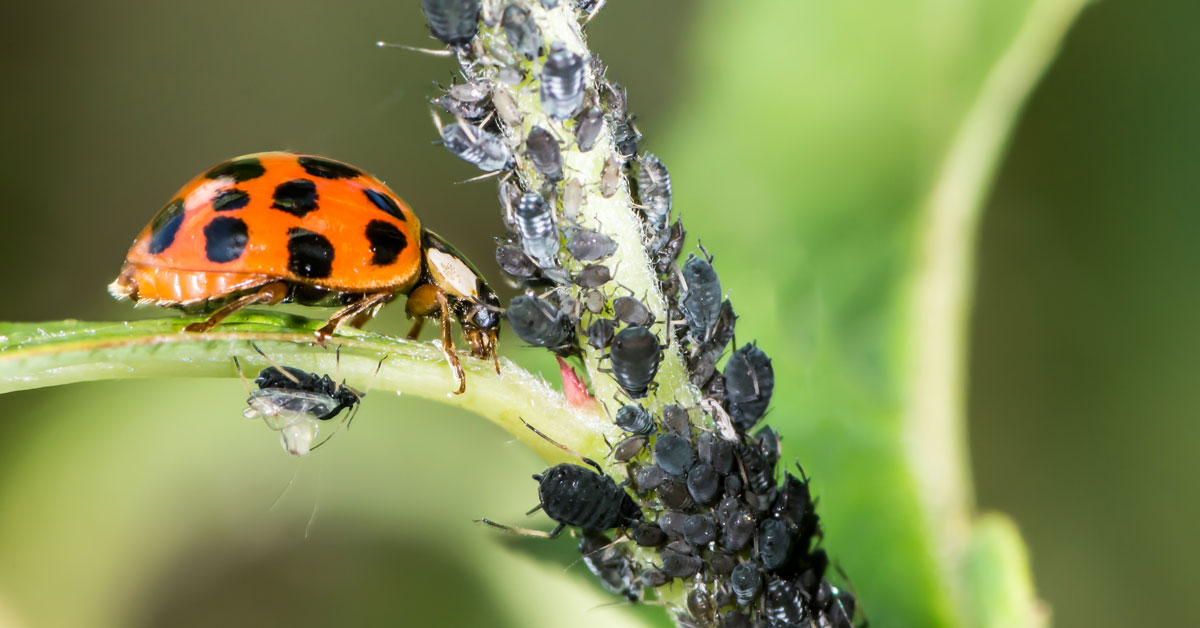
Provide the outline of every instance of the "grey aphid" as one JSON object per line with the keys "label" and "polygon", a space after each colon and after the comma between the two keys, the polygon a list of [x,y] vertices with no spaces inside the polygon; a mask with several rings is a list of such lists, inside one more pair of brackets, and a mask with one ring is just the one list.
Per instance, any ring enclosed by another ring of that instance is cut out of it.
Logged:
{"label": "grey aphid", "polygon": [[555,42],[551,47],[550,52],[542,69],[540,91],[542,107],[550,118],[557,120],[567,120],[579,111],[584,98],[585,62],[583,57],[566,49],[560,42]]}
{"label": "grey aphid", "polygon": [[560,245],[558,233],[555,227],[553,213],[549,205],[536,193],[529,192],[524,194],[518,202],[514,214],[524,250],[532,258],[543,268],[551,268],[559,265],[558,256]]}

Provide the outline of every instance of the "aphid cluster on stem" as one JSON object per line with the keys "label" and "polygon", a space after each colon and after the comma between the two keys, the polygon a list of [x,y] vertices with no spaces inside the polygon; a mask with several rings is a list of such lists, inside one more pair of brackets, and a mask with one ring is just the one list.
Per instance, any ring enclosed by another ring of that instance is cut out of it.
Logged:
{"label": "aphid cluster on stem", "polygon": [[[686,594],[673,606],[679,624],[689,626],[854,626],[855,597],[826,580],[829,561],[819,546],[821,530],[806,476],[780,470],[780,438],[770,427],[759,427],[775,390],[771,359],[754,343],[735,343],[737,317],[719,279],[713,257],[701,247],[680,264],[687,234],[675,207],[671,174],[663,159],[644,150],[623,86],[606,79],[604,65],[586,53],[581,27],[604,3],[558,0],[482,0],[477,24],[434,23],[431,6],[439,16],[471,16],[460,0],[424,0],[432,32],[455,51],[467,88],[434,99],[457,120],[439,131],[450,153],[498,176],[506,235],[497,241],[496,261],[521,294],[510,301],[506,314],[514,333],[530,346],[546,348],[590,371],[593,392],[602,377],[610,397],[601,399],[621,436],[612,441],[607,467],[587,459],[556,465],[537,475],[539,507],[557,525],[548,537],[576,528],[583,561],[607,590],[637,602],[672,581],[683,581]],[[598,220],[592,204],[622,204],[638,235],[639,265],[648,261],[653,280],[636,291],[623,286],[621,264],[634,263],[616,230]],[[678,357],[692,390],[660,390],[667,356]],[[441,34],[469,32],[479,33],[468,42]]]}

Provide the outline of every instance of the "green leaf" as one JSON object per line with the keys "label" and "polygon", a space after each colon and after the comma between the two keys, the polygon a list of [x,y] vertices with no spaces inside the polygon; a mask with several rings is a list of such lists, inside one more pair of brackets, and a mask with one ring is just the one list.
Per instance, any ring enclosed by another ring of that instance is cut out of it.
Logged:
{"label": "green leaf", "polygon": [[831,557],[847,571],[872,624],[891,626],[1000,625],[990,617],[997,598],[1009,595],[1017,607],[1034,607],[1025,561],[995,559],[997,553],[977,550],[962,401],[965,327],[969,309],[975,231],[982,200],[1018,113],[1083,3],[1079,0],[1017,0],[865,3],[757,0],[705,4],[692,39],[688,86],[681,92],[670,145],[657,150],[672,168],[677,203],[690,228],[717,257],[716,267],[739,305],[739,340],[758,339],[774,359],[779,388],[769,421],[785,435],[785,456],[796,456],[815,479]]}

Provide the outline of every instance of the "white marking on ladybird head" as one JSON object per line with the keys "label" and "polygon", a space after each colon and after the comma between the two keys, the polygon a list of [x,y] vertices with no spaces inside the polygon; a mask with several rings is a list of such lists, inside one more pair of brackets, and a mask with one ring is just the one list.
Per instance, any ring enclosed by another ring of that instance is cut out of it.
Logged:
{"label": "white marking on ladybird head", "polygon": [[478,277],[466,263],[458,257],[436,249],[429,248],[426,255],[430,270],[442,288],[455,297],[478,300]]}

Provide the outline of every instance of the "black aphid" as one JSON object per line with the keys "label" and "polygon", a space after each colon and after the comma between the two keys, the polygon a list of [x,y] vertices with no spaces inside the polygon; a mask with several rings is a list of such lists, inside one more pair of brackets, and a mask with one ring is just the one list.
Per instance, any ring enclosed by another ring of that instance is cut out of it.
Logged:
{"label": "black aphid", "polygon": [[648,441],[648,436],[637,435],[626,438],[616,445],[613,450],[613,458],[619,462],[628,462],[642,452]]}
{"label": "black aphid", "polygon": [[658,487],[657,493],[663,505],[670,509],[679,510],[686,510],[694,507],[694,501],[691,497],[684,480],[680,479],[670,479],[668,475],[668,479]]}
{"label": "black aphid", "polygon": [[528,10],[517,3],[512,3],[505,8],[501,22],[508,42],[513,51],[527,59],[531,60],[539,56],[542,45],[542,37],[540,29]]}
{"label": "black aphid", "polygon": [[650,310],[641,301],[629,296],[621,296],[613,300],[613,311],[616,318],[627,325],[647,327],[654,323],[654,317]]}
{"label": "black aphid", "polygon": [[702,559],[693,552],[686,552],[669,546],[661,552],[662,566],[663,573],[673,578],[688,578],[698,573],[702,565]]}
{"label": "black aphid", "polygon": [[621,330],[614,336],[609,355],[611,360],[613,375],[617,382],[628,395],[635,399],[645,397],[649,386],[656,375],[661,358],[661,348],[658,340],[646,327],[632,326]]}
{"label": "black aphid", "polygon": [[614,336],[617,323],[613,319],[597,318],[588,325],[586,331],[587,341],[588,345],[597,350],[601,350],[609,346]]}
{"label": "black aphid", "polygon": [[698,588],[690,591],[687,597],[687,607],[690,615],[690,619],[700,626],[707,626],[712,625],[714,612],[713,601],[706,591]]}
{"label": "black aphid", "polygon": [[466,46],[477,34],[481,5],[481,0],[422,0],[421,7],[426,16],[431,31],[436,38],[450,46]]}
{"label": "black aphid", "polygon": [[639,405],[631,404],[624,406],[618,410],[615,419],[616,425],[627,431],[637,434],[647,435],[652,433],[656,428],[653,418],[646,410]]}
{"label": "black aphid", "polygon": [[538,265],[525,253],[521,247],[506,244],[497,246],[495,253],[495,258],[502,271],[511,276],[520,279],[527,279],[536,275],[539,270]]}
{"label": "black aphid", "polygon": [[610,477],[602,473],[594,462],[584,460],[595,467],[596,471],[579,465],[565,463],[556,465],[541,474],[536,474],[532,477],[539,482],[538,493],[542,510],[559,524],[549,535],[553,539],[568,525],[595,531],[603,531],[619,527],[630,527],[642,520],[641,510],[625,490]]}
{"label": "black aphid", "polygon": [[518,202],[514,212],[516,222],[525,252],[542,268],[558,267],[558,255],[560,244],[552,209],[538,194],[530,192],[524,194]]}
{"label": "black aphid", "polygon": [[587,264],[573,279],[575,284],[585,289],[592,289],[597,288],[609,282],[612,278],[610,269],[606,266],[599,264]]}
{"label": "black aphid", "polygon": [[720,479],[714,468],[706,464],[697,464],[687,473],[687,486],[693,498],[697,503],[706,504],[714,499],[720,487]]}
{"label": "black aphid", "polygon": [[771,626],[780,625],[785,626],[802,625],[810,616],[801,590],[793,584],[785,580],[775,577],[770,577],[767,581],[763,604],[763,613]]}
{"label": "black aphid", "polygon": [[684,525],[688,516],[686,513],[677,511],[668,511],[661,514],[659,518],[658,523],[664,534],[673,539],[678,539],[683,537],[683,533]]}
{"label": "black aphid", "polygon": [[739,565],[733,569],[730,578],[730,582],[739,606],[748,606],[755,600],[761,591],[762,583],[762,576],[755,562],[746,562]]}
{"label": "black aphid", "polygon": [[631,535],[636,544],[643,547],[657,547],[661,546],[667,542],[667,536],[659,525],[650,523],[643,523],[634,528]]}
{"label": "black aphid", "polygon": [[670,404],[663,407],[662,412],[664,426],[671,432],[681,435],[690,440],[691,436],[691,424],[690,419],[686,411],[678,405]]}
{"label": "black aphid", "polygon": [[559,42],[554,42],[542,69],[540,92],[541,103],[548,116],[555,120],[567,120],[579,111],[584,98],[585,62],[583,57],[568,50]]}
{"label": "black aphid", "polygon": [[[287,374],[274,366],[263,369],[254,381],[260,390],[251,395],[251,407],[254,400],[267,396],[259,393],[288,391],[294,393],[303,393],[314,396],[291,396],[291,403],[281,397],[276,398],[276,405],[284,409],[303,410],[317,420],[325,421],[334,418],[343,411],[352,408],[360,402],[362,394],[333,380],[329,375],[320,375],[302,370],[298,368],[285,366],[281,367]],[[312,403],[323,397],[322,403]]]}
{"label": "black aphid", "polygon": [[788,562],[792,551],[795,529],[787,523],[778,519],[766,519],[760,523],[758,533],[758,543],[760,558],[763,568],[769,571],[778,569]]}
{"label": "black aphid", "polygon": [[715,373],[716,364],[733,336],[736,320],[730,300],[726,298],[721,304],[716,321],[708,339],[696,347],[693,353],[688,359],[687,367],[690,381],[697,386],[705,386]]}
{"label": "black aphid", "polygon": [[583,535],[578,546],[583,561],[590,571],[600,579],[603,586],[609,592],[624,596],[631,601],[638,601],[641,597],[642,585],[635,573],[633,560],[626,555],[605,535],[589,531]]}
{"label": "black aphid", "polygon": [[750,541],[756,530],[756,521],[752,514],[732,497],[725,497],[717,508],[717,516],[722,529],[721,538],[721,546],[727,550],[736,552],[744,548]]}
{"label": "black aphid", "polygon": [[672,433],[666,433],[659,436],[656,440],[654,446],[655,459],[659,466],[672,475],[678,476],[686,474],[694,462],[694,457],[692,447],[689,441],[683,437]]}
{"label": "black aphid", "polygon": [[604,114],[598,109],[594,107],[586,110],[576,118],[575,134],[576,142],[581,152],[588,152],[593,148],[604,126]]}
{"label": "black aphid", "polygon": [[747,344],[735,350],[726,363],[724,371],[726,406],[735,427],[744,432],[752,427],[765,413],[773,393],[774,375],[770,358],[754,344]]}
{"label": "black aphid", "polygon": [[731,573],[737,563],[733,555],[725,552],[714,552],[709,558],[709,566],[711,571],[716,574],[725,575]]}
{"label": "black aphid", "polygon": [[695,546],[704,546],[714,541],[717,537],[718,526],[715,520],[712,516],[704,514],[694,514],[687,517],[684,523],[683,530],[683,537],[689,543]]}
{"label": "black aphid", "polygon": [[563,173],[562,166],[563,166],[561,150],[558,142],[549,131],[539,126],[535,126],[529,133],[526,139],[526,151],[535,168],[550,181],[556,182],[562,179]]}
{"label": "black aphid", "polygon": [[609,257],[615,253],[617,248],[616,242],[606,235],[593,230],[580,229],[572,233],[566,244],[568,251],[572,256],[581,261],[597,261]]}
{"label": "black aphid", "polygon": [[647,153],[639,158],[636,176],[638,198],[652,233],[663,234],[667,231],[667,223],[673,203],[670,175],[662,161],[652,154]]}
{"label": "black aphid", "polygon": [[519,295],[512,300],[506,312],[510,327],[524,341],[531,345],[552,349],[561,354],[570,353],[574,338],[573,324],[569,317],[549,303],[535,296]]}
{"label": "black aphid", "polygon": [[683,291],[680,301],[680,308],[689,327],[691,337],[699,343],[707,340],[720,312],[722,302],[720,281],[714,269],[708,261],[691,254],[682,267]]}
{"label": "black aphid", "polygon": [[702,432],[697,439],[697,454],[700,460],[714,469],[716,473],[723,475],[729,474],[733,470],[734,460],[734,447],[733,443],[720,438],[711,432]]}
{"label": "black aphid", "polygon": [[634,476],[634,482],[638,489],[642,491],[648,491],[661,488],[667,480],[669,476],[662,468],[654,464],[650,464],[638,468]]}
{"label": "black aphid", "polygon": [[686,236],[686,232],[683,227],[681,221],[677,219],[670,227],[665,237],[653,255],[656,272],[661,275],[667,273],[676,261],[682,249]]}
{"label": "black aphid", "polygon": [[454,123],[441,128],[442,144],[455,156],[476,166],[481,170],[489,172],[507,169],[512,165],[513,160],[511,152],[501,138],[493,133],[479,128],[473,128],[469,131],[459,124]]}

